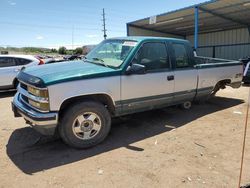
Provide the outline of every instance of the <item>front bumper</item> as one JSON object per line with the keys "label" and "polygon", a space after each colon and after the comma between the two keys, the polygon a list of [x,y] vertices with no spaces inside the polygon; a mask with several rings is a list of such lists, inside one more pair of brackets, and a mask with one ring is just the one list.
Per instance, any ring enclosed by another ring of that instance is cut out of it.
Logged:
{"label": "front bumper", "polygon": [[57,112],[53,112],[43,113],[37,111],[31,108],[27,105],[21,102],[20,99],[20,95],[18,92],[14,97],[12,104],[12,108],[15,117],[19,117],[21,116],[25,119],[28,124],[32,126],[35,130],[44,135],[54,135],[58,122],[58,114]]}

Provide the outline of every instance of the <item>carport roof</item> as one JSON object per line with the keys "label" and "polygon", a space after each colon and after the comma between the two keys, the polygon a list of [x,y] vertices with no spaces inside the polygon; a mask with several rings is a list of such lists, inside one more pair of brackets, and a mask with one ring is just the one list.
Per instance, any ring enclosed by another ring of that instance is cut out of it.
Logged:
{"label": "carport roof", "polygon": [[250,0],[211,0],[206,2],[192,6],[162,14],[156,16],[156,23],[152,24],[149,23],[150,17],[131,22],[126,25],[132,26],[144,29],[156,31],[183,36],[190,35],[194,34],[195,24],[195,17],[194,15],[195,7],[199,7],[199,33],[205,33],[219,31],[224,30],[228,30],[237,28],[250,27]]}

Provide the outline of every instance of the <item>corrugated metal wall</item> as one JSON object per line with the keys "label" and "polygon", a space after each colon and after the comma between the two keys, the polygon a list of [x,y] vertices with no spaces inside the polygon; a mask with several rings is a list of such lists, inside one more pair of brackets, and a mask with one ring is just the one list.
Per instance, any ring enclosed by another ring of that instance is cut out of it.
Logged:
{"label": "corrugated metal wall", "polygon": [[[199,34],[199,47],[196,53],[201,56],[213,57],[213,56],[217,58],[232,59],[238,60],[239,59],[246,56],[250,56],[250,38],[249,33],[247,28],[240,28],[242,29],[237,29],[225,31],[221,31],[203,34]],[[129,36],[150,36],[167,37],[180,38],[180,36],[176,35],[167,34],[159,32],[147,30],[131,26],[128,26],[128,30]],[[193,44],[194,40],[194,35],[190,35],[185,38]]]}
{"label": "corrugated metal wall", "polygon": [[180,36],[176,35],[173,35],[159,32],[147,30],[131,26],[128,26],[128,36],[149,36],[164,37],[172,37],[177,38]]}
{"label": "corrugated metal wall", "polygon": [[[203,34],[199,34],[199,44],[200,48],[197,51],[198,55],[212,57],[213,55],[216,57],[220,58],[233,59],[237,59],[241,58],[245,56],[250,56],[250,38],[249,33],[247,28],[243,28],[241,29],[237,29],[225,31],[216,32]],[[194,36],[192,34],[191,36],[187,36],[186,39],[188,40],[193,44],[194,40]]]}

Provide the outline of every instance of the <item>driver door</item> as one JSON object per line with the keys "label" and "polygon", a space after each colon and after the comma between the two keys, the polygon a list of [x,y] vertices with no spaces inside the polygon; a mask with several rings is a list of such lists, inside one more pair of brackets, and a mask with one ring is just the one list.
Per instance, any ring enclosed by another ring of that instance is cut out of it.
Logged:
{"label": "driver door", "polygon": [[167,105],[171,102],[173,98],[174,84],[174,73],[171,68],[170,59],[167,50],[166,44],[163,42],[148,42],[143,44],[135,56],[131,63],[136,63],[145,66],[146,70],[145,74],[122,75],[121,80],[121,98],[122,114],[127,114],[141,111],[148,110]]}

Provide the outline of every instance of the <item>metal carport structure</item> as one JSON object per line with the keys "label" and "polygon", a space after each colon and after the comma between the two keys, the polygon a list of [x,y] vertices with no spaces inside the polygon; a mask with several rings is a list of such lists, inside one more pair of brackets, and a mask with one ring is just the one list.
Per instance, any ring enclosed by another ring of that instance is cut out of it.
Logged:
{"label": "metal carport structure", "polygon": [[198,54],[207,56],[224,58],[237,59],[250,54],[250,0],[212,0],[203,3],[177,10],[154,16],[149,17],[128,23],[127,24],[127,35],[130,36],[136,35],[157,36],[183,38],[188,40],[192,43]]}

